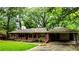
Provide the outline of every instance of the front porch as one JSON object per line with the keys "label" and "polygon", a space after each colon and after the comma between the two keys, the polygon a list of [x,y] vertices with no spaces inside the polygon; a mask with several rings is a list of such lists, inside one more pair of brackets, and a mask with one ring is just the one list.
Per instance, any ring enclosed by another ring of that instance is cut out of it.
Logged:
{"label": "front porch", "polygon": [[41,41],[45,41],[45,37],[46,37],[44,33],[39,34],[41,33],[16,33],[14,34],[10,34],[10,39],[21,41],[25,41],[34,42],[38,42],[40,40]]}

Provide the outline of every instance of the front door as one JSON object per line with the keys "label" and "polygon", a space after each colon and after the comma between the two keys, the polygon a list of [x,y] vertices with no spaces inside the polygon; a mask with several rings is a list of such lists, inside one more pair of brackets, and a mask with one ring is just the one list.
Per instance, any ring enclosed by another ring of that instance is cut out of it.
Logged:
{"label": "front door", "polygon": [[55,33],[53,37],[54,37],[53,40],[55,41],[59,41],[59,33]]}

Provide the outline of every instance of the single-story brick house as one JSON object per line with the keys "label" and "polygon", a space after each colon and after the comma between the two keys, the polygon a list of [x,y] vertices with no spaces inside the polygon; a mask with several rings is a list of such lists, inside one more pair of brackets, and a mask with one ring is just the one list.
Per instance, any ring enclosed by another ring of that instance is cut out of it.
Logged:
{"label": "single-story brick house", "polygon": [[29,29],[26,29],[14,31],[10,32],[10,38],[13,39],[18,39],[19,41],[19,39],[27,41],[38,41],[38,38],[43,37],[41,38],[45,38],[46,35],[48,31],[44,28],[33,28]]}
{"label": "single-story brick house", "polygon": [[77,31],[68,29],[63,27],[56,27],[47,31],[45,28],[34,28],[21,30],[14,31],[10,32],[10,38],[13,39],[19,39],[27,41],[38,41],[38,39],[42,37],[45,42],[56,41],[77,41],[78,37],[77,38],[78,34],[77,36],[78,32]]}

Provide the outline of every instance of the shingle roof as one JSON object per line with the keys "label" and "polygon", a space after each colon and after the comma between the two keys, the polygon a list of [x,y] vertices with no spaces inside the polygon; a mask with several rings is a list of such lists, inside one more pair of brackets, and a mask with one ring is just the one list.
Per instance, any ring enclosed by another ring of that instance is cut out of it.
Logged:
{"label": "shingle roof", "polygon": [[14,31],[10,32],[11,33],[46,33],[48,31],[44,28],[29,28],[31,29],[26,29]]}
{"label": "shingle roof", "polygon": [[10,33],[78,33],[78,31],[73,30],[62,27],[56,27],[52,29],[51,28],[48,32],[46,29],[47,28],[33,28],[20,30],[9,32]]}
{"label": "shingle roof", "polygon": [[56,27],[54,28],[49,30],[49,32],[54,33],[76,33],[78,31],[69,29],[62,27]]}

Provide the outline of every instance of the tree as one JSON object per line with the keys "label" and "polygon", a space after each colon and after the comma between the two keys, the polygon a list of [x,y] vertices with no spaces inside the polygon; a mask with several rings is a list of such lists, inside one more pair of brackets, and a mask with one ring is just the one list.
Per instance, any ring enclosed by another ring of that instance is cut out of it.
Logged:
{"label": "tree", "polygon": [[[7,21],[5,27],[7,28],[4,28],[8,31],[6,32],[7,36],[7,40],[9,37],[9,33],[11,29],[9,28],[12,28],[12,26],[9,25],[13,23],[11,22],[11,21],[15,20],[17,15],[21,15],[21,11],[18,11],[21,9],[14,7],[6,7],[4,8],[0,8],[0,11],[2,12],[0,12],[3,17],[3,18],[7,19]],[[14,27],[16,27],[14,24],[13,27]],[[14,23],[16,22],[16,21],[12,22]]]}
{"label": "tree", "polygon": [[[58,7],[56,8],[53,9],[55,10],[50,9],[52,10],[51,13],[52,13],[51,16],[51,20],[49,20],[49,26],[52,25],[54,26],[52,27],[57,26],[64,26],[62,25],[66,26],[67,25],[63,23],[64,20],[65,22],[68,18],[70,14],[74,13],[79,10],[79,8],[67,7],[61,7],[63,8],[59,7],[61,8]],[[67,18],[67,19],[66,20],[66,18]],[[72,19],[72,21],[73,21],[73,20]],[[50,21],[51,21],[51,22],[50,23]]]}
{"label": "tree", "polygon": [[[48,22],[47,21],[48,20],[48,15],[50,15],[47,12],[48,11],[48,8],[41,8],[41,7],[40,8],[30,8],[29,10],[27,10],[27,14],[26,14],[26,17],[24,21],[24,24],[26,24],[27,22],[25,22],[25,20],[27,20],[27,19],[32,19],[30,21],[28,21],[28,24],[29,22],[32,21],[32,24],[34,24],[34,23],[36,24],[35,27],[46,27]],[[26,25],[25,25],[26,26]],[[31,25],[30,25],[31,26]]]}

